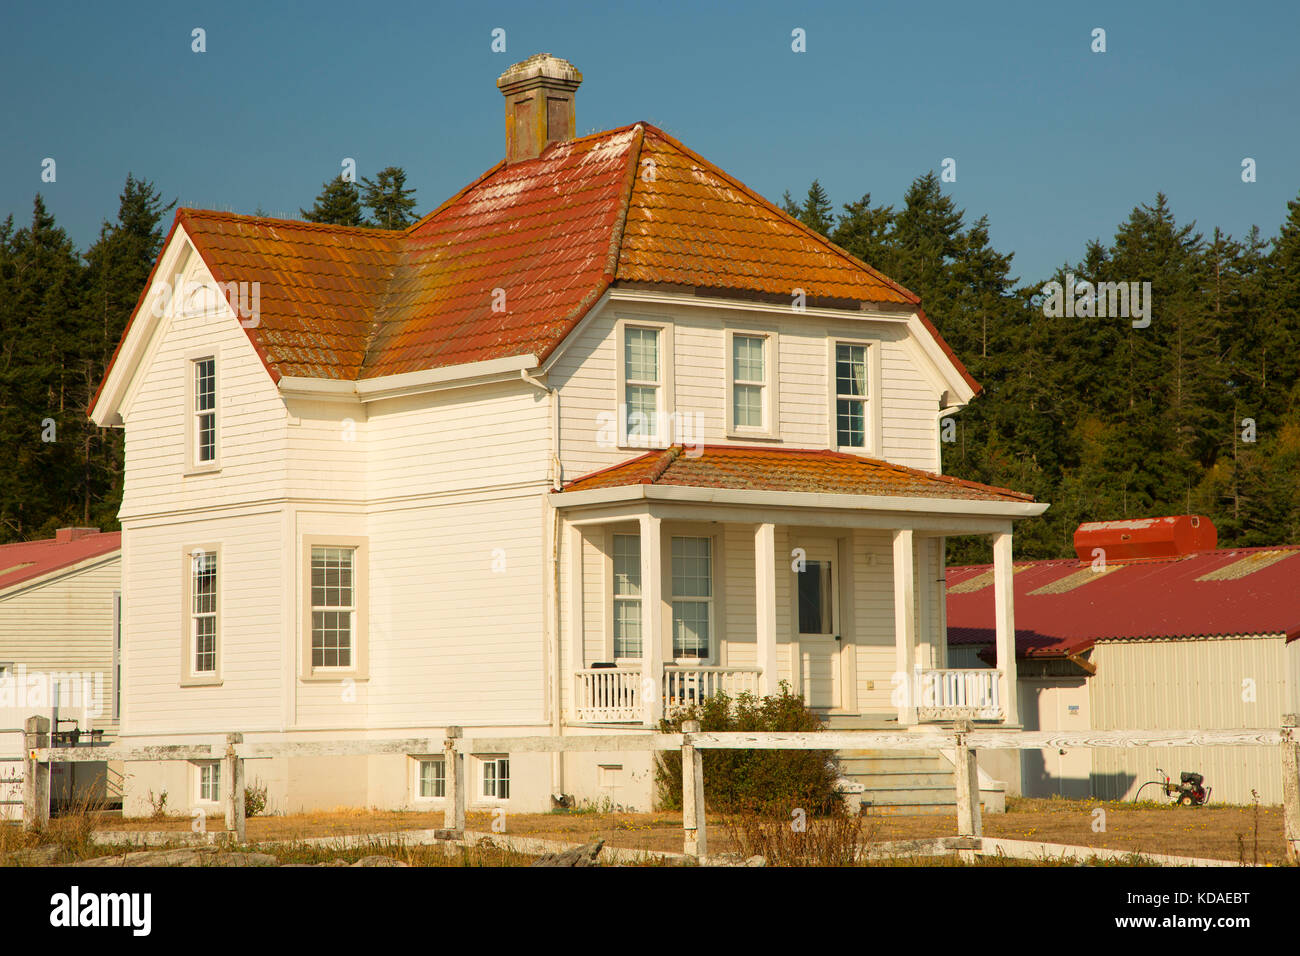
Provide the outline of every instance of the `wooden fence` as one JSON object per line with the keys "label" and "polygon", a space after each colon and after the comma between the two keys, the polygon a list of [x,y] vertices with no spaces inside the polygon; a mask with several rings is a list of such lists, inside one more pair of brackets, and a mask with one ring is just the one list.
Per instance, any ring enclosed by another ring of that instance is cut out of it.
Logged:
{"label": "wooden fence", "polygon": [[147,761],[168,760],[223,760],[222,779],[232,781],[226,799],[226,825],[240,843],[246,842],[244,795],[244,760],[249,758],[399,754],[418,755],[443,752],[445,761],[445,794],[444,829],[450,835],[464,833],[467,789],[466,753],[642,752],[680,750],[682,758],[684,851],[688,856],[705,857],[708,845],[704,795],[703,751],[713,749],[855,750],[878,749],[909,751],[953,750],[958,837],[983,838],[977,767],[977,751],[995,749],[1034,750],[1045,748],[1160,748],[1178,746],[1278,746],[1283,787],[1284,827],[1288,863],[1300,864],[1300,716],[1286,715],[1279,730],[1037,732],[974,729],[969,721],[957,721],[951,734],[866,731],[778,732],[701,732],[697,721],[685,722],[682,733],[642,732],[581,736],[464,737],[461,727],[447,727],[443,738],[409,738],[378,740],[337,740],[273,743],[245,743],[241,734],[227,734],[226,746],[196,745],[97,748],[93,751],[49,747],[49,718],[31,717],[25,723],[24,819],[28,828],[41,828],[49,821],[50,763],[95,760]]}

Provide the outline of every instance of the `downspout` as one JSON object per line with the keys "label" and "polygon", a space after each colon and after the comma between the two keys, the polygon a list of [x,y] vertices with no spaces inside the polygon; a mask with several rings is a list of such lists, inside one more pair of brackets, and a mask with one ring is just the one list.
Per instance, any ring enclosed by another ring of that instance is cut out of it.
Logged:
{"label": "downspout", "polygon": [[[550,712],[552,736],[560,736],[562,731],[562,667],[559,612],[561,599],[559,570],[560,554],[560,512],[552,507],[550,582],[550,595],[548,612],[549,648],[552,666],[552,680],[550,698]],[[520,379],[546,393],[550,400],[551,426],[551,468],[552,489],[557,491],[562,488],[562,466],[560,458],[559,401],[558,389],[548,386],[521,368]],[[564,794],[564,773],[563,754],[556,750],[551,757],[552,795]]]}

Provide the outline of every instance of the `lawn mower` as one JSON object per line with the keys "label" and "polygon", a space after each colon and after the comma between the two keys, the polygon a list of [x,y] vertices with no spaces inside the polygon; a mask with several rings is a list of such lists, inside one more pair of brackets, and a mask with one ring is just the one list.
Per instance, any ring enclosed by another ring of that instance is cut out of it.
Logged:
{"label": "lawn mower", "polygon": [[1148,781],[1140,786],[1132,801],[1137,803],[1142,792],[1146,787],[1153,786],[1160,787],[1173,804],[1185,806],[1203,806],[1209,801],[1212,788],[1203,787],[1203,775],[1193,772],[1180,772],[1180,783],[1175,784],[1163,770],[1157,767],[1156,772],[1164,775],[1162,780]]}

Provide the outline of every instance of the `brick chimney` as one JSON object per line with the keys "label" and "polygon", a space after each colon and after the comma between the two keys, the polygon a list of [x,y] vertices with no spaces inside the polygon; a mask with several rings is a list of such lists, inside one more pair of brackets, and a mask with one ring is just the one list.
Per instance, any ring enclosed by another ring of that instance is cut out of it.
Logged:
{"label": "brick chimney", "polygon": [[61,544],[70,543],[92,535],[100,534],[100,529],[92,527],[68,527],[56,529],[56,543]]}
{"label": "brick chimney", "polygon": [[554,142],[572,140],[575,129],[575,91],[582,81],[582,74],[565,60],[544,53],[535,55],[510,67],[496,81],[505,99],[506,123],[506,162],[514,163],[537,158],[548,145]]}

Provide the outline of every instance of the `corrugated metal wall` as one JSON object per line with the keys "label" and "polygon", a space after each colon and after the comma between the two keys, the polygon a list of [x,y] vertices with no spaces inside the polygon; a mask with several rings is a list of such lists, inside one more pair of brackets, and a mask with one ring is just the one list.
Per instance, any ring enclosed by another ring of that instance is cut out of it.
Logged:
{"label": "corrugated metal wall", "polygon": [[[1097,730],[1161,730],[1278,728],[1288,692],[1283,641],[1281,637],[1243,636],[1227,639],[1197,640],[1188,639],[1098,642],[1092,658],[1098,673],[1089,680],[1092,727]],[[1094,795],[1104,799],[1130,799],[1143,782],[1157,778],[1157,764],[1176,781],[1181,770],[1203,773],[1214,802],[1251,803],[1254,788],[1263,804],[1281,803],[1280,755],[1275,747],[1179,748],[1094,749],[1092,781]],[[1156,788],[1149,788],[1142,796],[1150,797]]]}

